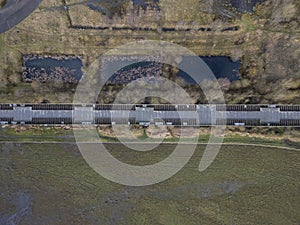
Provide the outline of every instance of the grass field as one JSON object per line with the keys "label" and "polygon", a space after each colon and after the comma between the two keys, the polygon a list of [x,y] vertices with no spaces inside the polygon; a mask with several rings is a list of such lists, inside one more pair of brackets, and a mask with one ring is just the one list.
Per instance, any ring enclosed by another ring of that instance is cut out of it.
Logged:
{"label": "grass field", "polygon": [[[299,152],[271,148],[240,146],[223,146],[218,156],[211,166],[204,172],[198,172],[198,166],[204,147],[199,146],[189,163],[177,174],[163,183],[145,187],[129,187],[113,183],[103,178],[92,170],[83,159],[75,144],[17,144],[1,143],[0,148],[0,171],[1,175],[0,188],[0,224],[9,220],[23,224],[131,224],[235,224],[299,224],[300,197],[299,192],[300,185],[299,170]],[[147,164],[157,162],[168,156],[172,151],[172,145],[166,144],[150,152],[144,153],[131,151],[117,143],[106,145],[110,152],[117,158],[125,162],[133,164]]]}
{"label": "grass field", "polygon": [[[71,127],[67,127],[63,128],[59,126],[55,127],[45,127],[41,126],[29,127],[23,127],[13,128],[11,125],[6,127],[0,127],[0,142],[15,142],[19,143],[26,142],[53,142],[64,143],[75,142],[75,139],[73,131]],[[269,146],[288,148],[292,148],[299,149],[300,145],[298,142],[288,140],[288,136],[284,136],[280,135],[272,137],[264,136],[258,137],[244,136],[238,135],[238,133],[226,134],[222,143],[229,144],[262,145]],[[117,143],[121,141],[113,136],[107,136],[103,134],[99,133],[99,136],[102,142],[110,142]],[[200,130],[198,141],[199,144],[206,144],[209,140],[209,134],[202,134]],[[142,140],[147,139],[147,142],[158,142],[158,139],[154,138],[149,138],[144,129],[143,135],[136,137]],[[170,137],[163,140],[163,142],[168,143],[175,143],[179,141],[179,138],[174,137]],[[181,138],[181,141],[187,143],[196,141],[192,138],[187,138]],[[87,137],[86,130],[81,130],[83,131],[82,136],[84,140],[90,139]],[[77,135],[79,132],[77,129]],[[125,140],[124,138],[121,140]],[[127,140],[130,142],[131,140]]]}

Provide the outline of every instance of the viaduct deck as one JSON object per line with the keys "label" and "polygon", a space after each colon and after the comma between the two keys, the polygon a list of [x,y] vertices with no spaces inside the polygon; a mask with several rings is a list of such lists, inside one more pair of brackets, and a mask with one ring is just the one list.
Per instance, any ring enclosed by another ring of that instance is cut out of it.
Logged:
{"label": "viaduct deck", "polygon": [[300,127],[300,105],[124,105],[73,104],[0,104],[0,124],[42,124],[46,125],[65,124],[96,124],[94,125],[108,124],[138,124],[146,126],[151,124],[160,125],[197,126],[231,125],[236,126],[283,126]]}

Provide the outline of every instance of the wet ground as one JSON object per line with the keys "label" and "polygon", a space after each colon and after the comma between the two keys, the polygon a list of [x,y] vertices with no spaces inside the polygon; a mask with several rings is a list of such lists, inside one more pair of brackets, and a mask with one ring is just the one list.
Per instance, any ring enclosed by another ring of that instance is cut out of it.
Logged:
{"label": "wet ground", "polygon": [[[51,225],[72,224],[103,224],[107,225],[122,224],[200,224],[232,224],[297,224],[300,220],[299,213],[300,198],[298,193],[300,185],[299,174],[299,152],[269,148],[255,147],[223,146],[219,155],[209,169],[201,173],[197,169],[204,147],[198,147],[192,159],[179,173],[163,183],[145,187],[130,187],[112,183],[94,172],[83,159],[75,144],[21,144],[1,143],[0,148],[0,224],[17,224],[34,225],[47,224]],[[168,156],[172,149],[168,144],[153,152],[142,153],[132,152],[118,144],[107,145],[110,152],[117,158],[134,164],[139,160],[147,161],[160,160]]]}

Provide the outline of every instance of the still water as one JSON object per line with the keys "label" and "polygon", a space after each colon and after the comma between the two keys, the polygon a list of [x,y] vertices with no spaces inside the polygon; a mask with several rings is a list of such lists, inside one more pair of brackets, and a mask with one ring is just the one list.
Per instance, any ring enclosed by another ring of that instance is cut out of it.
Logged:
{"label": "still water", "polygon": [[82,78],[83,74],[81,69],[83,65],[82,61],[78,58],[62,59],[57,59],[45,57],[46,58],[29,59],[25,61],[24,62],[24,66],[28,68],[45,69],[47,72],[54,69],[59,68],[66,68],[70,70],[75,71],[74,76],[73,78],[79,81]]}
{"label": "still water", "polygon": [[[153,77],[162,76],[161,65],[160,63],[151,61],[145,61],[137,63],[130,62],[130,60],[128,57],[128,62],[129,66],[125,66],[120,70],[115,73],[111,73],[113,70],[115,62],[108,62],[107,68],[111,68],[111,70],[105,70],[105,75],[112,74],[114,75],[108,80],[113,83],[125,84],[142,77],[149,76]],[[227,78],[231,82],[239,79],[239,73],[241,65],[241,61],[232,61],[230,57],[226,56],[214,56],[210,57],[206,56],[202,56],[200,57],[206,65],[211,71],[216,79]],[[189,69],[198,68],[194,66],[199,64],[199,57],[195,56],[183,56],[181,61],[178,66],[179,69],[178,76],[182,78],[186,83],[191,84],[195,84],[209,78],[199,72],[196,83],[189,75],[179,68],[187,68]],[[197,69],[196,73],[199,71]]]}
{"label": "still water", "polygon": [[231,2],[232,7],[236,8],[239,12],[253,12],[253,8],[258,4],[263,2],[267,0],[229,0],[230,4]]}
{"label": "still water", "polygon": [[[226,56],[210,56],[212,57],[204,56],[199,56],[206,64],[212,72],[216,78],[216,79],[225,78],[226,78],[232,82],[232,81],[239,80],[239,72],[241,64],[240,60],[236,61],[232,61],[230,57]],[[198,57],[192,56],[185,56],[182,61],[179,65],[179,67],[184,64],[188,65],[192,66],[199,61]],[[181,77],[187,82],[191,84],[195,84],[196,83],[191,77],[181,70],[180,69],[179,76]],[[201,78],[200,76],[200,80],[202,80]],[[198,75],[201,76],[201,74]],[[204,75],[203,78],[204,80]]]}

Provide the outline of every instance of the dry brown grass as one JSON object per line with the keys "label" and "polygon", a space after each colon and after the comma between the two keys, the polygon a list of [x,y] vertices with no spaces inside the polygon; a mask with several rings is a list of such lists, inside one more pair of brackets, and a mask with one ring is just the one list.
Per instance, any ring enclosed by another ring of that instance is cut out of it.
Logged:
{"label": "dry brown grass", "polygon": [[[261,45],[271,49],[275,45],[270,42],[271,38],[275,43],[281,37],[286,38],[287,34],[277,33],[268,38],[268,32],[263,26],[264,20],[255,20],[255,17],[243,16],[241,21],[237,20],[233,23],[223,24],[219,22],[212,23],[212,15],[201,11],[209,6],[205,6],[204,1],[194,2],[195,0],[160,0],[161,18],[159,22],[149,14],[149,21],[143,22],[144,25],[161,28],[171,26],[178,28],[178,24],[183,27],[214,26],[218,30],[220,26],[230,26],[236,24],[241,25],[242,29],[236,32],[226,32],[222,33],[217,31],[207,32],[197,32],[192,30],[188,32],[175,31],[171,32],[150,31],[134,30],[82,30],[69,28],[70,23],[67,12],[63,7],[62,1],[58,0],[43,1],[33,13],[21,23],[6,33],[0,35],[0,94],[1,102],[39,102],[45,99],[55,102],[72,102],[74,89],[65,87],[64,91],[56,91],[48,84],[33,85],[20,82],[21,72],[21,54],[58,54],[81,55],[84,63],[83,72],[85,72],[88,66],[100,55],[104,54],[107,50],[129,42],[146,39],[170,41],[188,48],[199,55],[231,55],[235,58],[243,57],[243,78],[249,79],[250,85],[246,88],[226,92],[226,103],[235,103],[248,102],[249,96],[262,99],[266,102],[294,103],[299,102],[299,90],[298,83],[294,82],[296,74],[292,77],[286,76],[279,79],[276,88],[266,89],[263,66],[268,63],[268,70],[278,64],[275,60],[270,63],[268,55],[276,55],[272,50],[261,57]],[[96,23],[101,22],[102,15],[89,9],[85,6],[75,5],[70,7],[70,15],[80,17],[88,23]],[[293,49],[298,49],[300,44],[299,37],[295,36],[289,39],[284,39],[284,43],[292,49],[293,57],[288,57],[297,59],[297,52]],[[81,0],[68,0],[69,5]],[[124,27],[125,22],[120,19],[119,25]],[[260,93],[261,89],[264,93]]]}

